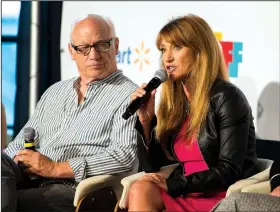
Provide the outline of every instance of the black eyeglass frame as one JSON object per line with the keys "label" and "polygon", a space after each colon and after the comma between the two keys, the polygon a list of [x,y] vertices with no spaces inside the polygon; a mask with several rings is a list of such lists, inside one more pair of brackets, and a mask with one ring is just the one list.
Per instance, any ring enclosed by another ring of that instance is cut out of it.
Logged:
{"label": "black eyeglass frame", "polygon": [[[104,40],[106,41],[102,40],[97,42],[91,45],[81,45],[75,46],[72,42],[71,45],[75,51],[79,54],[83,54],[85,56],[86,56],[90,53],[91,49],[92,48],[93,48],[98,52],[104,52],[108,51],[112,44],[112,43],[115,39],[115,37],[114,37],[109,40]],[[109,45],[107,49],[105,50],[99,50],[96,48],[98,44],[100,44],[101,43],[105,43],[105,44],[107,43]],[[84,46],[88,47],[89,47],[89,48],[88,52],[84,54],[80,52],[78,50],[79,47],[83,47],[81,46],[86,47]]]}

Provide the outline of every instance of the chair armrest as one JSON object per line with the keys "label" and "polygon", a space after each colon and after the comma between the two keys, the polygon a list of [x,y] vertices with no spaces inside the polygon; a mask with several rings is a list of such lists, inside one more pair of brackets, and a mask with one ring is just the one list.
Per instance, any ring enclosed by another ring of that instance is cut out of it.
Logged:
{"label": "chair armrest", "polygon": [[116,177],[117,176],[109,175],[100,175],[96,176],[90,177],[81,181],[78,185],[76,189],[74,200],[74,206],[77,207],[79,201],[88,194],[97,190],[106,187],[104,186],[108,186],[108,182],[113,181]]}
{"label": "chair armrest", "polygon": [[268,181],[264,181],[266,182],[263,182],[251,185],[246,187],[241,190],[241,192],[247,192],[258,193],[269,194],[271,189],[270,186],[270,182]]}
{"label": "chair armrest", "polygon": [[[139,173],[126,177],[121,180],[121,184],[123,185],[123,190],[121,198],[119,202],[119,208],[126,209],[128,205],[128,193],[131,186],[131,185],[141,177],[147,173],[143,172],[139,172]],[[160,174],[170,175],[171,173],[179,164],[171,164],[173,165],[166,166],[161,168],[159,172],[156,172]]]}
{"label": "chair armrest", "polygon": [[265,170],[254,175],[248,178],[254,178],[258,179],[262,182],[267,181],[269,180],[269,176],[270,168],[272,167],[270,167],[266,169]]}
{"label": "chair armrest", "polygon": [[242,189],[248,186],[259,183],[270,180],[269,179],[269,172],[270,168],[267,168],[267,169],[252,176],[248,178],[240,180],[231,185],[227,190],[227,192],[226,196],[234,192],[241,192]]}

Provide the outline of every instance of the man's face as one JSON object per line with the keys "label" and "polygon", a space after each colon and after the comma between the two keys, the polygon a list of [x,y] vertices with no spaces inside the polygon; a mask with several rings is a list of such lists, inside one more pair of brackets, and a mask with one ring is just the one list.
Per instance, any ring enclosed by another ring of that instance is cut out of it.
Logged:
{"label": "man's face", "polygon": [[[81,77],[88,81],[99,80],[105,78],[115,71],[117,68],[115,55],[119,54],[118,53],[119,39],[112,37],[109,28],[105,23],[96,21],[89,19],[90,20],[85,19],[77,23],[72,33],[72,43],[68,45],[69,50],[72,58],[76,63]],[[95,45],[92,47],[90,46]]]}

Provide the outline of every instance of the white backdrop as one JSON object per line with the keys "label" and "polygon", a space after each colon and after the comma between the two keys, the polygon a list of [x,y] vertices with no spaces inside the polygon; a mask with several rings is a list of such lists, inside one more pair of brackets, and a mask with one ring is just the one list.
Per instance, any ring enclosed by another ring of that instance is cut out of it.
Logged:
{"label": "white backdrop", "polygon": [[[239,52],[236,47],[231,51],[233,63],[237,64],[235,70],[239,74],[235,76],[230,72],[232,82],[242,89],[249,101],[251,105],[255,119],[256,128],[259,137],[276,140],[280,140],[279,129],[279,17],[279,2],[165,2],[94,2],[63,2],[63,9],[61,39],[61,45],[62,53],[61,57],[62,79],[66,79],[78,75],[76,66],[70,57],[67,46],[70,36],[71,25],[76,20],[84,17],[88,14],[98,14],[111,18],[116,28],[117,35],[120,39],[120,53],[117,58],[119,68],[123,70],[126,75],[139,85],[150,80],[153,76],[155,71],[159,68],[159,52],[156,48],[155,41],[156,36],[161,27],[172,18],[190,13],[199,15],[209,23],[214,32],[222,34],[222,42],[238,43],[235,45],[243,45]],[[270,98],[263,98],[264,93],[268,91]]]}

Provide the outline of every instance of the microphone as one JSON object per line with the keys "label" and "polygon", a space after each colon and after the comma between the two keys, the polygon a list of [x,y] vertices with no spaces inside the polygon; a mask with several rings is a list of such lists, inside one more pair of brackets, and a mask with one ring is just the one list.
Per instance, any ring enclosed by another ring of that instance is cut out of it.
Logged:
{"label": "microphone", "polygon": [[[23,138],[24,136],[24,145],[25,149],[27,149],[31,150],[36,151],[35,148],[35,130],[33,129],[34,128],[28,127],[24,129]],[[38,178],[38,176],[36,175],[29,175],[29,179],[32,180],[37,180]]]}
{"label": "microphone", "polygon": [[126,120],[136,112],[141,106],[146,101],[147,101],[150,95],[153,90],[159,87],[159,85],[167,80],[168,76],[165,70],[159,70],[157,71],[156,71],[155,75],[147,85],[144,89],[146,92],[146,93],[143,97],[139,98],[137,98],[131,102],[122,116],[125,120]]}
{"label": "microphone", "polygon": [[24,129],[23,138],[24,136],[24,145],[25,149],[27,149],[35,151],[35,142],[34,137],[35,139],[35,130],[33,128],[29,127],[28,127]]}

